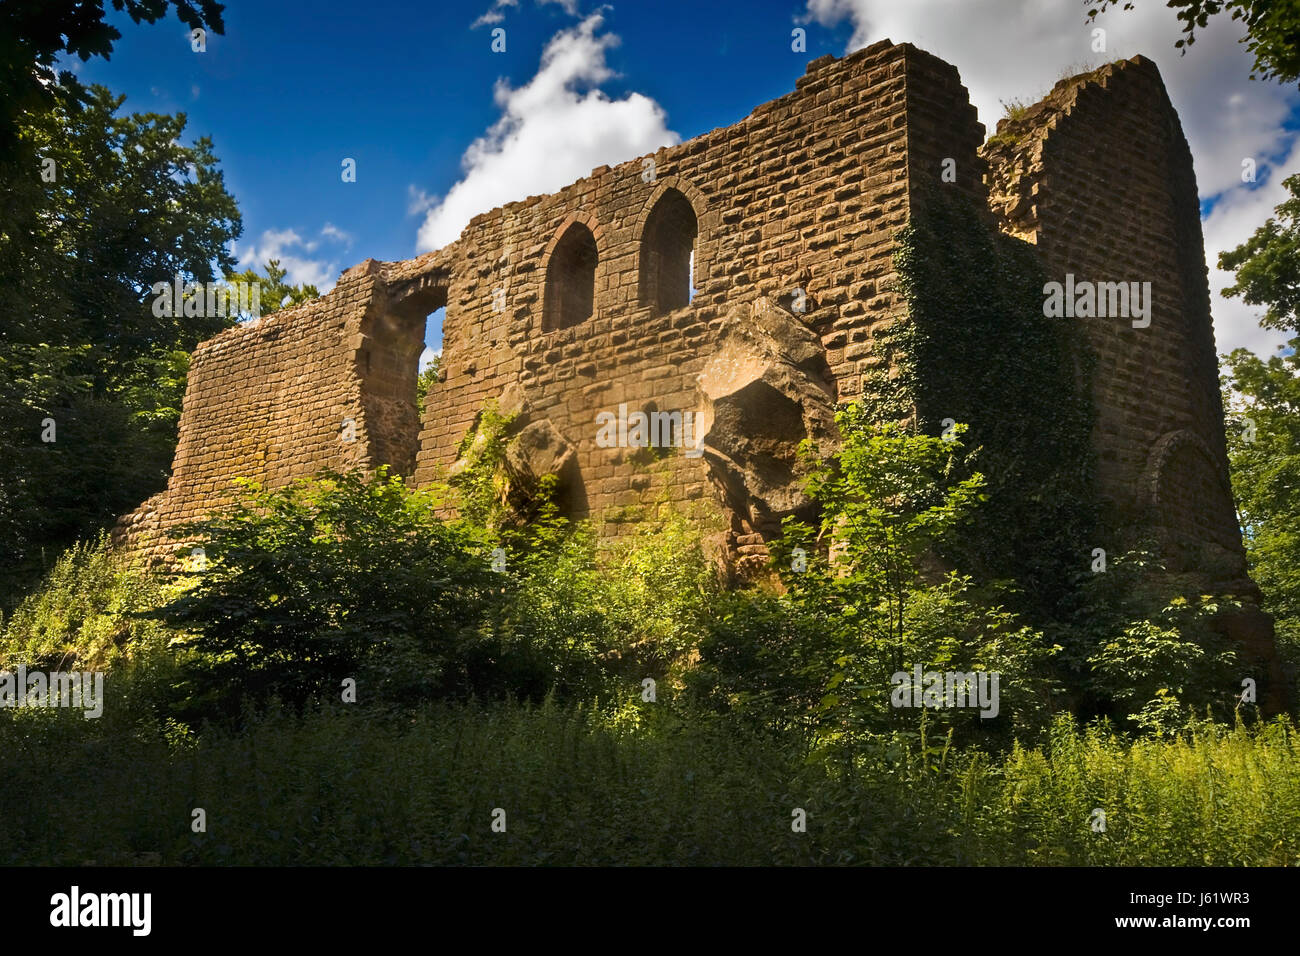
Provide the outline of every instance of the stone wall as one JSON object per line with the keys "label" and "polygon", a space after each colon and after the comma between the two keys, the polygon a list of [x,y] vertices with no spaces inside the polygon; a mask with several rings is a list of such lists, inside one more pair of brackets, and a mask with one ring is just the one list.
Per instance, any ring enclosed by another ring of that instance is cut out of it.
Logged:
{"label": "stone wall", "polygon": [[[729,310],[762,297],[789,301],[797,288],[807,293],[805,319],[821,336],[839,397],[853,397],[871,329],[897,305],[888,288],[894,232],[906,221],[911,128],[906,125],[909,99],[965,98],[954,69],[910,47],[884,43],[842,60],[815,60],[794,93],[760,107],[738,124],[612,168],[604,167],[557,193],[505,206],[471,222],[460,239],[461,259],[475,265],[453,280],[444,328],[444,381],[430,394],[415,479],[422,484],[455,460],[457,446],[483,404],[516,383],[524,388],[532,417],[548,419],[576,449],[579,478],[567,500],[571,514],[609,520],[638,517],[643,506],[665,498],[678,507],[697,501],[713,508],[706,461],[679,453],[634,463],[635,449],[599,447],[596,414],[653,409],[663,412],[698,410],[697,379],[719,341]],[[573,231],[594,237],[596,252],[594,313],[579,324],[552,328],[546,321],[548,276]],[[656,241],[694,228],[694,295],[688,304],[662,313],[657,260],[676,258]],[[967,105],[969,153],[983,138]],[[742,535],[753,531],[742,517],[731,530]]]}
{"label": "stone wall", "polygon": [[423,347],[426,290],[410,288],[404,301],[392,293],[376,263],[368,261],[345,272],[334,290],[325,297],[228,330],[199,346],[191,357],[178,444],[167,489],[121,520],[114,537],[129,550],[154,556],[169,551],[167,530],[218,509],[233,490],[232,479],[245,476],[275,488],[328,467],[343,470],[389,463],[409,474],[414,468],[417,423],[413,401],[417,358]]}
{"label": "stone wall", "polygon": [[[892,289],[894,235],[907,222],[910,192],[921,179],[937,178],[943,157],[957,158],[961,189],[982,198],[982,164],[976,152],[984,134],[954,67],[916,48],[885,41],[841,59],[824,57],[811,63],[793,93],[759,107],[740,123],[614,167],[603,167],[558,192],[513,203],[475,218],[452,246],[402,263],[367,262],[349,271],[330,295],[247,328],[229,330],[196,351],[173,476],[167,490],[125,519],[120,539],[137,550],[156,547],[156,531],[215,507],[234,476],[254,477],[273,487],[325,466],[389,464],[423,486],[455,462],[458,446],[483,405],[519,385],[532,420],[548,420],[575,451],[578,469],[564,500],[571,515],[599,519],[609,535],[661,502],[718,516],[731,548],[757,543],[754,515],[728,506],[707,459],[684,454],[636,455],[637,449],[599,446],[596,415],[601,412],[698,412],[700,374],[732,327],[760,302],[780,302],[811,329],[825,349],[826,379],[836,401],[857,396],[873,329],[887,322],[901,305]],[[594,290],[590,316],[569,325],[548,317],[548,290],[562,287],[572,248],[595,244]],[[445,304],[442,381],[431,389],[418,435],[412,426],[415,364],[424,314]],[[685,306],[666,289],[685,277],[679,252],[694,227],[693,295]],[[354,419],[354,443],[341,441],[347,418]]]}
{"label": "stone wall", "polygon": [[1224,420],[1196,182],[1190,150],[1155,64],[1140,56],[1059,82],[1045,99],[1003,122],[982,152],[989,163],[990,202],[1003,231],[1037,245],[1051,281],[1151,283],[1150,321],[1115,316],[1068,319],[1083,324],[1095,362],[1092,394],[1098,417],[1093,438],[1103,522],[1099,543],[1112,552],[1153,540],[1172,573],[1192,576],[1203,588],[1234,593],[1249,602],[1241,612],[1222,616],[1220,627],[1268,667],[1264,687],[1272,710],[1282,707],[1284,685],[1274,647],[1272,621],[1258,609],[1259,589],[1250,581],[1228,471]]}

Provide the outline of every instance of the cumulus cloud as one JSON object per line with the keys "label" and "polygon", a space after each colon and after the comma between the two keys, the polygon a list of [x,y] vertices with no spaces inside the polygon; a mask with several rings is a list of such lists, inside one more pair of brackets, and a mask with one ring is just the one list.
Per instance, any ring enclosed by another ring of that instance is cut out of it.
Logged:
{"label": "cumulus cloud", "polygon": [[245,247],[236,247],[235,253],[242,269],[255,268],[260,271],[269,260],[276,259],[286,271],[286,281],[292,284],[314,284],[322,294],[331,289],[340,270],[336,262],[311,256],[321,246],[318,240],[305,240],[293,229],[264,231],[257,241]]}
{"label": "cumulus cloud", "polygon": [[[1093,23],[1086,19],[1086,6],[1077,0],[914,0],[808,0],[804,19],[828,26],[849,22],[853,28],[850,51],[883,39],[913,43],[956,65],[990,134],[1008,101],[1037,99],[1066,73],[1141,53],[1157,62],[1192,149],[1202,200],[1221,199],[1205,224],[1207,260],[1213,265],[1220,250],[1236,244],[1265,219],[1280,196],[1280,179],[1296,168],[1296,136],[1282,125],[1300,103],[1294,88],[1249,80],[1252,59],[1240,42],[1243,26],[1223,16],[1212,18],[1185,56],[1172,45],[1182,35],[1173,10],[1151,0],[1127,12],[1114,6]],[[1218,281],[1213,299],[1218,347],[1222,352],[1241,345],[1257,347],[1269,337],[1255,326],[1254,310],[1216,295],[1225,282]],[[1241,189],[1241,162],[1246,157],[1256,158],[1266,189]],[[1105,29],[1106,52],[1093,53],[1093,29]],[[1275,162],[1287,159],[1279,171]]]}
{"label": "cumulus cloud", "polygon": [[471,24],[471,30],[483,25],[499,23],[504,19],[504,9],[518,7],[518,0],[494,0],[491,7]]}
{"label": "cumulus cloud", "polygon": [[417,252],[423,252],[452,243],[473,216],[509,202],[556,190],[606,164],[611,165],[680,141],[680,137],[666,127],[666,114],[656,101],[636,92],[615,100],[598,88],[616,75],[606,64],[606,51],[620,43],[617,35],[601,32],[603,14],[596,13],[553,37],[544,50],[538,73],[518,89],[501,79],[495,87],[495,100],[502,114],[483,136],[470,145],[462,158],[463,177],[444,195],[433,201],[412,187],[412,205],[428,204],[418,236]]}
{"label": "cumulus cloud", "polygon": [[1223,288],[1233,283],[1233,274],[1217,268],[1218,254],[1241,244],[1274,213],[1274,208],[1290,197],[1282,182],[1288,173],[1300,171],[1300,141],[1293,141],[1291,150],[1273,169],[1269,181],[1253,188],[1244,184],[1222,194],[1203,223],[1219,350],[1225,352],[1238,347],[1245,347],[1263,355],[1271,354],[1288,340],[1285,333],[1260,328],[1258,322],[1265,309],[1246,304],[1239,298],[1226,298],[1218,295]]}
{"label": "cumulus cloud", "polygon": [[320,235],[325,238],[334,240],[350,247],[354,239],[352,235],[328,222],[326,222],[320,231]]}

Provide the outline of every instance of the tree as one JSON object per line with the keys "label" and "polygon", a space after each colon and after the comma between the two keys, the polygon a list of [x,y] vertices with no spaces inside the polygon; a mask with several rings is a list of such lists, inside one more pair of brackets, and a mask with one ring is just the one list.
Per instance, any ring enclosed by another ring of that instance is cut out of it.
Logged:
{"label": "tree", "polygon": [[185,115],[118,114],[124,99],[94,86],[80,110],[63,104],[25,119],[18,133],[22,145],[52,164],[33,164],[8,182],[0,215],[0,443],[8,452],[0,461],[0,582],[0,605],[43,567],[42,548],[52,557],[77,538],[89,536],[163,486],[172,458],[189,354],[197,344],[233,322],[229,316],[158,314],[151,291],[155,283],[208,282],[235,265],[226,248],[242,231],[241,219],[206,138],[184,145]]}
{"label": "tree", "polygon": [[320,293],[313,284],[290,284],[283,281],[287,273],[278,259],[270,259],[264,266],[265,275],[260,275],[252,268],[239,272],[227,271],[224,278],[228,285],[240,282],[257,285],[260,291],[261,315],[266,316],[286,308],[291,308],[319,297]]}
{"label": "tree", "polygon": [[[51,110],[60,102],[72,107],[85,98],[86,90],[70,71],[56,72],[55,62],[60,55],[78,56],[85,63],[92,55],[110,59],[114,42],[122,37],[116,28],[104,22],[105,10],[103,0],[9,0],[0,7],[0,163],[12,157],[16,149],[20,118]],[[192,29],[204,29],[223,34],[222,4],[209,0],[111,0],[113,9],[126,12],[134,23],[154,23],[165,17],[172,5],[178,18]]]}
{"label": "tree", "polygon": [[1264,608],[1274,615],[1281,649],[1294,661],[1300,651],[1300,357],[1296,353],[1300,338],[1290,340],[1290,354],[1262,359],[1244,348],[1235,350],[1226,358],[1225,403],[1231,415],[1228,440],[1233,490],[1238,503],[1252,575],[1264,593]]}
{"label": "tree", "polygon": [[[1228,431],[1233,483],[1256,580],[1265,592],[1267,606],[1278,617],[1279,629],[1300,627],[1300,534],[1296,531],[1300,508],[1300,364],[1295,351],[1300,345],[1300,337],[1289,340],[1290,353],[1262,359],[1244,348],[1235,350],[1226,358],[1225,403],[1235,421]],[[1267,309],[1261,320],[1262,327],[1300,333],[1300,174],[1283,180],[1291,196],[1275,208],[1276,213],[1243,244],[1220,255],[1219,267],[1235,272],[1235,282],[1223,292]]]}
{"label": "tree", "polygon": [[693,692],[772,729],[801,722],[820,745],[846,745],[851,754],[866,735],[916,726],[918,711],[895,709],[890,700],[893,675],[921,670],[1000,673],[1003,721],[985,721],[971,711],[927,711],[927,721],[953,724],[980,735],[1028,731],[1041,718],[1049,687],[1044,663],[1055,651],[1005,609],[1002,590],[942,566],[937,556],[947,538],[969,530],[972,515],[985,499],[982,474],[959,478],[966,454],[959,440],[965,426],[956,426],[949,439],[917,433],[893,423],[875,424],[866,405],[853,404],[836,414],[843,442],[836,458],[816,464],[807,488],[821,509],[815,524],[787,518],[775,563],[787,593],[777,597],[750,596],[724,607],[700,649],[702,668],[692,679]]}
{"label": "tree", "polygon": [[1278,218],[1271,218],[1241,245],[1220,255],[1219,268],[1235,272],[1236,283],[1222,291],[1226,297],[1240,297],[1249,304],[1267,306],[1261,325],[1266,328],[1300,332],[1300,173],[1282,181],[1292,197],[1274,208]]}
{"label": "tree", "polygon": [[[1300,81],[1300,0],[1168,0],[1165,5],[1177,11],[1177,19],[1183,23],[1184,38],[1176,41],[1175,46],[1185,52],[1194,43],[1196,30],[1206,27],[1210,17],[1226,12],[1235,20],[1242,21],[1246,28],[1246,35],[1242,40],[1255,58],[1252,76],[1287,83]],[[1091,20],[1121,0],[1084,0]],[[1125,0],[1122,10],[1132,10],[1135,3]]]}
{"label": "tree", "polygon": [[[1294,661],[1300,656],[1300,497],[1300,358],[1296,357],[1300,336],[1289,341],[1288,354],[1262,358],[1245,349],[1234,350],[1225,360],[1224,403],[1229,412],[1228,447],[1234,494],[1238,503],[1252,575],[1264,594],[1264,608],[1274,615],[1281,652]],[[1220,268],[1235,271],[1235,283],[1223,292],[1266,309],[1261,326],[1300,334],[1300,174],[1283,180],[1291,197],[1276,207],[1275,214],[1243,244],[1219,255]]]}
{"label": "tree", "polygon": [[434,356],[426,367],[420,371],[417,380],[417,406],[421,421],[423,420],[427,396],[430,389],[436,386],[439,380],[440,363],[441,355]]}

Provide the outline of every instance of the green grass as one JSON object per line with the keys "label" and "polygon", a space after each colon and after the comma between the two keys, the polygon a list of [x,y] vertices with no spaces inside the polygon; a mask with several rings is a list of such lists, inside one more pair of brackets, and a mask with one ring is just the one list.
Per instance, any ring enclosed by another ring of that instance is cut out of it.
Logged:
{"label": "green grass", "polygon": [[[127,701],[116,701],[97,722],[69,712],[4,712],[0,717],[0,744],[10,777],[0,794],[0,817],[12,835],[0,853],[0,864],[257,864],[721,865],[826,864],[1295,865],[1300,862],[1300,746],[1290,726],[1207,728],[1175,740],[1127,742],[1098,730],[1080,731],[1061,720],[1042,748],[1015,750],[1000,760],[911,738],[882,739],[864,746],[850,763],[808,762],[797,741],[748,736],[720,721],[684,722],[649,704],[618,719],[588,711],[507,704],[436,706],[402,717],[381,717],[343,706],[299,717],[275,711],[250,720],[239,734],[215,730],[195,735],[156,726]],[[807,833],[791,832],[792,809],[807,811]],[[207,833],[191,833],[191,811],[206,810]],[[1088,826],[1095,806],[1106,810],[1106,833]],[[506,833],[491,831],[493,809],[506,811]]]}

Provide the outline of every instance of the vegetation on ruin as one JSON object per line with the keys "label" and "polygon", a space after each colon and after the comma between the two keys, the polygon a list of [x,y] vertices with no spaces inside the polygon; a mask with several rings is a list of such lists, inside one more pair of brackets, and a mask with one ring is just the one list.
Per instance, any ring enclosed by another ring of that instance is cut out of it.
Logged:
{"label": "vegetation on ruin", "polygon": [[[841,452],[811,470],[817,517],[787,522],[772,555],[777,586],[723,587],[691,521],[637,507],[608,517],[639,521],[617,544],[561,516],[544,481],[525,524],[512,510],[502,468],[511,419],[489,406],[459,450],[463,465],[449,481],[416,491],[395,476],[326,473],[273,491],[246,482],[241,502],[178,533],[203,550],[174,577],[151,576],[112,551],[103,530],[166,482],[191,349],[233,320],[155,317],[143,292],[160,275],[261,283],[263,314],[313,298],[318,290],[286,284],[280,264],[238,274],[225,250],[242,226],[209,142],[183,143],[184,117],[121,113],[122,99],[64,76],[67,95],[33,80],[32,59],[48,70],[58,52],[107,55],[117,34],[93,16],[60,32],[15,22],[0,84],[0,169],[10,189],[0,230],[0,626],[0,666],[108,671],[102,719],[60,709],[0,709],[0,743],[11,777],[0,791],[0,820],[37,840],[5,842],[0,864],[809,864],[1300,865],[1300,740],[1286,717],[1267,724],[1237,693],[1240,663],[1209,625],[1226,598],[1176,592],[1141,542],[1092,573],[1091,412],[1082,349],[1070,327],[1041,317],[1042,273],[1025,245],[990,232],[968,208],[937,194],[921,198],[895,259],[907,312],[881,336],[862,405],[840,409]],[[1251,565],[1292,666],[1300,662],[1298,359],[1237,352],[1229,358],[1230,455]],[[1236,292],[1268,309],[1267,325],[1296,331],[1298,177],[1291,177],[1292,202],[1222,265],[1237,271]],[[1220,11],[1244,20],[1260,72],[1294,81],[1294,4],[1174,0],[1189,35]],[[1000,674],[997,720],[971,710],[892,706],[890,677],[913,666]],[[175,3],[184,23],[222,29],[217,4]],[[169,4],[126,2],[131,18],[153,22]],[[438,379],[436,365],[419,377],[420,408]],[[55,179],[27,176],[42,156],[54,160]],[[36,443],[45,417],[56,421],[59,441]],[[208,832],[190,830],[194,807],[207,809]],[[507,810],[507,833],[489,829],[496,807]]]}
{"label": "vegetation on ruin", "polygon": [[1096,525],[1091,437],[1093,414],[1087,385],[1090,372],[1077,328],[1044,318],[1042,307],[1043,272],[1030,246],[987,229],[967,202],[938,190],[923,195],[900,237],[894,263],[908,311],[875,340],[877,371],[863,383],[867,410],[875,421],[914,420],[922,433],[940,436],[958,423],[967,424],[969,453],[954,465],[961,475],[983,474],[988,502],[973,515],[968,531],[944,544],[951,563],[988,578],[1014,580],[1018,595],[1012,604],[1040,622],[1060,617],[1091,551],[1090,537]]}

